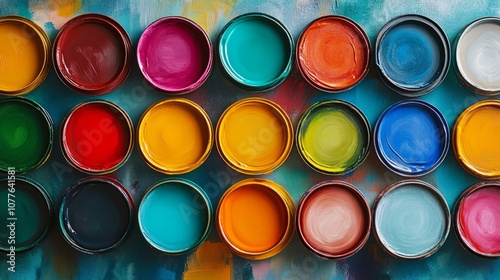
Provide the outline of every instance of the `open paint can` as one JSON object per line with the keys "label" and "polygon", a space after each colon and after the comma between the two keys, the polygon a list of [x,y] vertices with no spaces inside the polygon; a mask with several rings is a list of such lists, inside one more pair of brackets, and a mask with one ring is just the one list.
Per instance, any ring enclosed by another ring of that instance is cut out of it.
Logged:
{"label": "open paint can", "polygon": [[369,69],[370,55],[370,42],[368,37],[360,25],[348,18],[336,15],[329,15],[317,19],[311,22],[302,32],[298,40],[296,54],[296,62],[299,70],[305,80],[310,84],[321,91],[334,93],[348,90],[358,84],[367,74]]}
{"label": "open paint can", "polygon": [[161,92],[171,94],[183,94],[193,91],[201,86],[208,78],[212,68],[213,62],[213,48],[210,39],[204,30],[195,22],[183,17],[175,16],[171,16],[162,18],[154,22],[144,30],[139,40],[137,48],[137,56],[138,64],[143,76],[149,84]]}
{"label": "open paint can", "polygon": [[462,245],[471,252],[482,257],[500,258],[500,182],[479,182],[466,189],[455,203],[454,212],[455,232]]}
{"label": "open paint can", "polygon": [[301,198],[298,205],[297,214],[297,228],[299,237],[303,244],[312,252],[321,257],[329,259],[341,259],[346,258],[354,254],[361,249],[368,239],[370,234],[371,224],[371,216],[370,207],[362,193],[355,187],[348,183],[341,181],[326,181],[318,184],[309,189]]}
{"label": "open paint can", "polygon": [[373,211],[373,228],[375,236],[380,246],[391,255],[404,259],[421,259],[429,256],[436,252],[445,242],[449,233],[451,224],[450,212],[446,201],[438,189],[426,182],[418,180],[404,180],[394,184],[381,192],[374,202]]}
{"label": "open paint can", "polygon": [[236,254],[247,259],[258,260],[269,258],[277,254],[285,248],[292,238],[294,233],[295,209],[292,199],[285,189],[276,183],[267,179],[251,178],[238,182],[225,191],[218,204],[216,216],[216,224],[219,235],[223,242]]}
{"label": "open paint can", "polygon": [[148,189],[142,199],[138,213],[138,219],[141,233],[150,245],[160,251],[169,254],[175,255],[187,253],[196,250],[207,238],[211,229],[213,218],[213,209],[210,200],[202,188],[189,180],[181,179],[169,179],[158,182]]}
{"label": "open paint can", "polygon": [[50,40],[42,28],[30,20],[23,17],[11,15],[0,17],[0,54],[2,54],[2,59],[0,63],[0,94],[10,96],[26,94],[40,85],[45,79],[50,71],[51,63],[51,45]]}
{"label": "open paint can", "polygon": [[375,61],[381,78],[388,87],[402,95],[412,97],[420,96],[428,93],[437,87],[445,78],[448,72],[450,63],[450,45],[446,34],[437,23],[426,17],[419,15],[410,14],[397,17],[385,24],[379,32],[376,39],[375,52]]}

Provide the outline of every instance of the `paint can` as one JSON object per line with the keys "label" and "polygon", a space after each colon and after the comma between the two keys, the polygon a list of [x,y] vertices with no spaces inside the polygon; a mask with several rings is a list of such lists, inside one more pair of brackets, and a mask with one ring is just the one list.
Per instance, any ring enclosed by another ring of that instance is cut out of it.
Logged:
{"label": "paint can", "polygon": [[42,28],[32,21],[26,18],[12,15],[0,17],[0,53],[2,53],[2,61],[0,64],[0,94],[10,96],[20,95],[25,94],[33,90],[43,82],[49,73],[51,65],[51,44],[50,40]]}
{"label": "paint can", "polygon": [[219,60],[223,72],[231,82],[244,89],[254,91],[267,91],[277,86],[283,82],[289,74],[292,68],[294,43],[291,35],[285,26],[277,19],[267,14],[261,13],[248,13],[236,17],[226,24],[219,35],[217,48]]}
{"label": "paint can", "polygon": [[128,190],[117,181],[108,177],[88,177],[78,181],[67,189],[64,193],[59,212],[59,223],[60,229],[65,240],[74,248],[82,252],[90,254],[102,253],[117,247],[122,244],[128,235],[132,227],[134,209],[133,200]]}
{"label": "paint can", "polygon": [[293,127],[290,119],[286,113],[278,104],[263,98],[252,97],[237,101],[231,105],[224,111],[219,120],[216,129],[216,145],[221,158],[232,168],[238,172],[251,175],[268,174],[284,163],[291,151],[293,144]]}
{"label": "paint can", "polygon": [[303,78],[311,85],[321,91],[332,93],[342,92],[352,88],[363,80],[367,74],[369,69],[370,55],[370,42],[368,37],[363,28],[354,21],[346,17],[335,15],[329,15],[317,19],[311,22],[302,32],[298,40],[296,54],[296,63]]}
{"label": "paint can", "polygon": [[211,151],[213,144],[213,129],[212,124],[208,115],[201,106],[190,100],[181,98],[172,98],[159,101],[148,108],[143,114],[139,122],[137,132],[137,141],[141,155],[145,162],[154,170],[170,175],[174,175],[187,173],[197,168],[207,159]]}
{"label": "paint can", "polygon": [[477,93],[490,96],[500,94],[500,88],[500,54],[500,18],[496,17],[485,17],[474,21],[465,26],[457,37],[455,45],[456,52],[455,55],[455,64],[457,75],[461,82],[469,89]]}
{"label": "paint can", "polygon": [[[0,227],[0,251],[11,253],[11,247],[15,247],[14,252],[19,252],[26,251],[35,247],[44,239],[49,232],[53,216],[53,205],[50,196],[42,186],[33,180],[22,176],[17,176],[13,173],[9,172],[5,178],[0,179],[0,194],[3,199],[0,200],[0,217],[7,225]],[[13,239],[16,243],[11,243]]]}
{"label": "paint can", "polygon": [[211,230],[213,218],[213,210],[211,202],[204,190],[193,182],[185,179],[176,178],[161,181],[150,187],[143,196],[138,213],[138,218],[140,230],[146,241],[153,247],[162,252],[173,255],[185,254],[196,250],[207,238]]}
{"label": "paint can", "polygon": [[456,202],[454,208],[454,219],[455,233],[464,248],[473,253],[479,256],[493,258],[500,258],[500,182],[480,182],[471,186],[462,193]]}
{"label": "paint can", "polygon": [[446,120],[440,111],[432,105],[424,101],[418,100],[404,100],[395,103],[384,110],[377,120],[374,131],[374,144],[376,153],[379,159],[388,169],[397,174],[402,176],[409,177],[421,176],[429,173],[436,169],[442,162],[446,156],[450,143],[450,133]]}
{"label": "paint can", "polygon": [[133,148],[133,125],[131,120],[127,113],[117,105],[111,102],[102,100],[94,100],[81,103],[74,107],[67,115],[63,121],[61,127],[61,148],[63,155],[69,164],[78,170],[93,175],[102,175],[115,171],[126,162]]}
{"label": "paint can", "polygon": [[500,117],[500,100],[484,100],[474,104],[464,110],[457,119],[453,131],[453,148],[456,159],[465,170],[476,177],[489,180],[500,178],[500,139],[498,136],[500,129],[500,124],[498,121]]}
{"label": "paint can", "polygon": [[276,255],[286,247],[294,235],[295,209],[292,199],[285,189],[273,181],[259,178],[250,178],[238,182],[225,191],[218,204],[216,215],[216,227],[221,240],[236,254],[244,258],[254,260],[262,260]]}
{"label": "paint can", "polygon": [[371,226],[371,217],[370,206],[361,192],[354,186],[346,182],[340,181],[324,181],[310,188],[301,198],[298,204],[297,213],[297,229],[300,240],[311,252],[323,258],[332,259],[342,259],[350,257],[362,248],[369,238]]}
{"label": "paint can", "polygon": [[212,68],[213,62],[213,48],[210,39],[204,30],[196,23],[184,17],[176,16],[171,16],[162,18],[154,22],[144,30],[139,40],[137,48],[137,58],[139,67],[143,76],[149,84],[158,90],[164,93],[180,95],[193,91],[200,87],[208,78]]}
{"label": "paint can", "polygon": [[388,87],[402,95],[412,97],[424,95],[436,88],[444,79],[448,73],[450,62],[450,45],[446,34],[438,24],[432,20],[421,15],[409,14],[394,18],[383,26],[377,35],[375,49],[375,60],[381,79]]}
{"label": "paint can", "polygon": [[0,171],[8,172],[9,168],[15,168],[16,173],[24,173],[35,169],[44,164],[49,157],[52,150],[53,142],[53,122],[48,112],[37,103],[29,99],[21,97],[12,97],[10,98],[0,99],[0,118],[3,122],[0,126]]}
{"label": "paint can", "polygon": [[123,27],[113,19],[104,15],[90,13],[77,16],[71,19],[62,26],[54,40],[53,55],[55,71],[62,82],[70,89],[81,94],[92,95],[100,95],[108,93],[119,87],[127,78],[131,70],[133,53],[131,40]]}
{"label": "paint can", "polygon": [[443,245],[446,240],[450,230],[451,224],[450,212],[446,201],[438,189],[426,182],[419,180],[404,180],[394,184],[382,191],[376,199],[373,206],[373,230],[378,243],[386,252],[395,257],[406,259],[420,259],[425,258],[433,254]]}
{"label": "paint can", "polygon": [[354,170],[362,164],[368,155],[371,141],[371,132],[369,122],[361,110],[354,105],[348,102],[339,100],[329,100],[316,103],[309,107],[302,116],[298,124],[297,131],[297,150],[304,161],[313,169],[321,173],[332,175],[340,175],[348,173]]}

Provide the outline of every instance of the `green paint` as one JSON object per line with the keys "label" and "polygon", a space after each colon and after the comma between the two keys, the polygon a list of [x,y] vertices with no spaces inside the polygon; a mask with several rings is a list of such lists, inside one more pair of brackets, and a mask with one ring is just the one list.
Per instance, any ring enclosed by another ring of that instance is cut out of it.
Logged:
{"label": "green paint", "polygon": [[293,41],[290,35],[284,26],[276,20],[266,15],[253,13],[244,15],[229,23],[223,31],[219,43],[219,50],[221,62],[228,74],[238,83],[244,87],[252,89],[268,89],[277,85],[283,81],[289,73],[292,65],[292,57]]}
{"label": "green paint", "polygon": [[46,160],[50,153],[52,146],[52,122],[49,115],[37,104],[29,99],[21,98],[9,98],[0,101],[0,170],[6,171],[10,167],[15,167],[16,172],[25,172],[38,167]]}
{"label": "green paint", "polygon": [[300,123],[298,134],[298,139],[299,151],[308,164],[319,171],[331,174],[342,174],[350,171],[356,168],[367,157],[369,142],[369,128],[367,122],[347,105],[339,103],[332,106],[324,102],[312,106],[304,115]]}
{"label": "green paint", "polygon": [[[0,227],[0,250],[10,251],[10,246],[15,245],[17,251],[23,251],[31,248],[44,238],[48,230],[52,213],[52,207],[50,199],[48,195],[41,187],[26,179],[17,177],[14,184],[14,192],[10,192],[10,188],[7,179],[0,180],[0,221],[4,221],[6,224]],[[15,222],[15,244],[9,243],[10,229],[6,226],[12,222]],[[15,202],[14,216],[9,215],[9,211],[10,206],[9,203]],[[16,221],[7,220],[7,218],[15,217]],[[12,199],[10,202],[8,198]]]}

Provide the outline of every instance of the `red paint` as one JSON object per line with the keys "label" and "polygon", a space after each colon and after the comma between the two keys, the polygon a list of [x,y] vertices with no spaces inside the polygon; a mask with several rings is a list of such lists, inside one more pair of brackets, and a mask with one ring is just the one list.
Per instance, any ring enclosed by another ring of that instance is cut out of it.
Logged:
{"label": "red paint", "polygon": [[70,88],[78,92],[97,95],[107,93],[113,90],[123,83],[129,74],[131,66],[131,43],[129,38],[124,29],[116,22],[110,18],[100,15],[92,14],[88,14],[73,18],[62,27],[55,40],[54,57],[56,68],[56,72],[64,83]]}
{"label": "red paint", "polygon": [[129,155],[132,145],[132,127],[126,114],[107,102],[101,101],[96,101],[77,106],[68,116],[63,123],[62,140],[63,152],[69,162],[77,168],[92,173],[106,173],[118,167]]}

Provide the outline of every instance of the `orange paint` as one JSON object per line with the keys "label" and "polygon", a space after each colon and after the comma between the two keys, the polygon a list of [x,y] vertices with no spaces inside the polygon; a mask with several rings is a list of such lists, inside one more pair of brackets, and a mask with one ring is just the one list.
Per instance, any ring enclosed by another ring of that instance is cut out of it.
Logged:
{"label": "orange paint", "polygon": [[223,243],[214,243],[206,240],[191,256],[187,264],[187,268],[184,272],[183,277],[184,280],[194,280],[199,279],[210,280],[229,279],[231,278],[232,256],[230,252]]}
{"label": "orange paint", "polygon": [[362,80],[366,75],[368,71],[370,48],[369,40],[362,28],[353,21],[347,18],[338,16],[325,16],[314,21],[302,32],[297,45],[297,62],[300,71],[305,79],[312,85],[321,90],[329,92],[337,92],[346,90],[352,87]]}
{"label": "orange paint", "polygon": [[221,199],[217,211],[218,223],[217,228],[222,239],[233,251],[241,256],[252,259],[261,259],[273,256],[282,250],[289,242],[293,234],[293,222],[294,208],[292,199],[281,186],[271,181],[263,179],[248,179],[239,182],[228,189]]}

